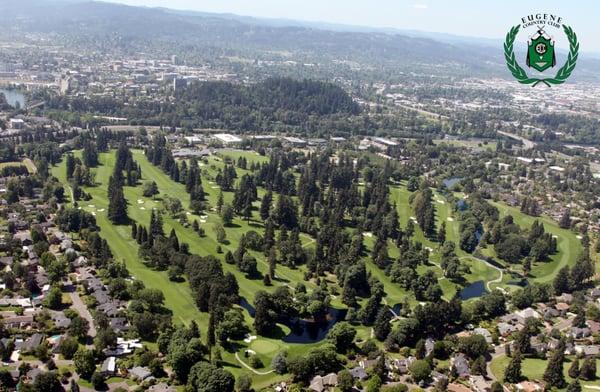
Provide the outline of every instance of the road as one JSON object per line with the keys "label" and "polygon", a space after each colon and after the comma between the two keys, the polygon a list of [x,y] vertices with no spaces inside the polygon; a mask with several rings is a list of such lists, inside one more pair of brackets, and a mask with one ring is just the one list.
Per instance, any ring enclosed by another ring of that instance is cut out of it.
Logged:
{"label": "road", "polygon": [[86,305],[84,304],[79,295],[75,290],[69,291],[69,295],[72,301],[72,307],[79,313],[81,317],[85,318],[89,324],[88,335],[92,338],[96,336],[96,330],[93,319]]}
{"label": "road", "polygon": [[535,147],[536,143],[518,135],[503,131],[497,131],[497,133],[508,137],[514,139],[518,140],[522,142],[524,146],[524,149],[531,149]]}

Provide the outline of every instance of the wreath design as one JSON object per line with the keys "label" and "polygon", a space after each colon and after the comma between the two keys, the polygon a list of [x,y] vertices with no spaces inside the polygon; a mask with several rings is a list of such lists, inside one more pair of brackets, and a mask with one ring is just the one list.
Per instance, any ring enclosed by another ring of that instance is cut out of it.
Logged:
{"label": "wreath design", "polygon": [[540,83],[544,83],[549,87],[553,84],[555,85],[564,83],[571,74],[575,67],[578,55],[579,45],[576,34],[569,26],[563,24],[563,29],[568,39],[570,46],[568,57],[566,63],[560,68],[555,76],[551,78],[537,78],[529,77],[524,69],[516,61],[513,49],[513,45],[521,26],[516,24],[507,34],[504,46],[504,53],[507,65],[512,75],[522,84],[531,84],[533,88]]}

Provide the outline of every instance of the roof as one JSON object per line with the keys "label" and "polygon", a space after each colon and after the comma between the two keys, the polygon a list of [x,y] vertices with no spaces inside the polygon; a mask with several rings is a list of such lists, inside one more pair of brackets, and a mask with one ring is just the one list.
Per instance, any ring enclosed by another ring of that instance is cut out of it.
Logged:
{"label": "roof", "polygon": [[367,372],[362,368],[362,367],[358,366],[349,371],[351,375],[355,378],[357,378],[360,380],[366,379],[368,376]]}
{"label": "roof", "polygon": [[147,390],[149,392],[175,392],[176,388],[167,384],[163,382],[150,386]]}
{"label": "roof", "polygon": [[235,143],[240,142],[243,140],[239,137],[231,134],[222,133],[218,133],[220,134],[214,134],[213,137],[225,143]]}
{"label": "roof", "polygon": [[470,388],[458,383],[454,382],[447,385],[447,391],[452,392],[472,392]]}
{"label": "roof", "polygon": [[150,377],[151,373],[147,367],[143,367],[137,366],[128,370],[129,374],[139,379],[140,380],[144,380],[149,377]]}

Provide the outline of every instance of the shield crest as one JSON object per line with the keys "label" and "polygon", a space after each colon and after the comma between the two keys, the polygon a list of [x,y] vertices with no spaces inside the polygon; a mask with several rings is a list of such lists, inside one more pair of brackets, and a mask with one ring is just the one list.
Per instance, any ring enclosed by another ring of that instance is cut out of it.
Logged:
{"label": "shield crest", "polygon": [[527,66],[536,70],[542,72],[549,68],[554,67],[556,63],[556,59],[554,49],[554,42],[541,31],[537,33],[537,37],[533,37],[529,42],[526,62]]}

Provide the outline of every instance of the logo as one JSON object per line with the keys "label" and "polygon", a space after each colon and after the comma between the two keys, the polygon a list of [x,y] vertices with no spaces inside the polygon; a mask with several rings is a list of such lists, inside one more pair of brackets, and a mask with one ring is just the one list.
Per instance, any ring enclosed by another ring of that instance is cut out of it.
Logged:
{"label": "logo", "polygon": [[[534,14],[521,18],[521,24],[513,26],[507,34],[504,46],[504,53],[507,67],[520,84],[528,84],[534,87],[541,83],[547,86],[562,84],[567,80],[575,68],[579,49],[579,45],[576,34],[571,27],[561,23],[563,18],[550,14]],[[556,67],[555,39],[545,29],[552,28],[563,31],[569,43],[569,52],[565,64],[561,66],[553,77],[537,77],[529,76],[526,70],[520,66],[516,59],[513,46],[520,30],[524,30],[535,26],[535,32],[529,36],[527,43],[527,50],[526,63],[527,67],[541,73]]]}

